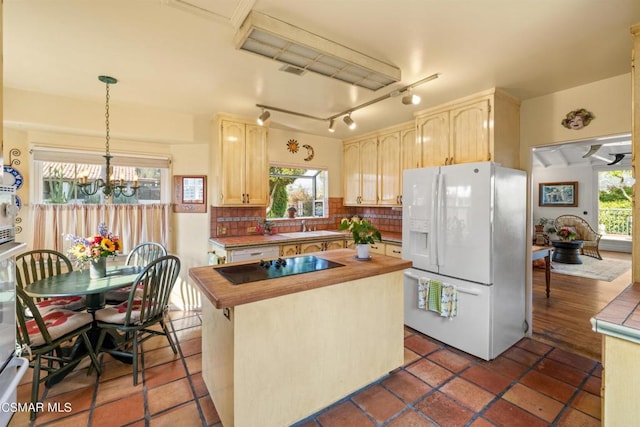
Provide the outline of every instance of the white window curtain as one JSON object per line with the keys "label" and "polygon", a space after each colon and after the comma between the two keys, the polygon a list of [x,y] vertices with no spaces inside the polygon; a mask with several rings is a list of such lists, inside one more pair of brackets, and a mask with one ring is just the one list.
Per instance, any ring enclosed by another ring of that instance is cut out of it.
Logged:
{"label": "white window curtain", "polygon": [[97,232],[99,224],[105,222],[108,231],[120,237],[122,245],[122,252],[127,253],[139,243],[152,241],[160,243],[168,248],[169,238],[169,228],[170,204],[145,204],[133,205],[119,204],[115,205],[47,204],[32,204],[33,236],[33,249],[51,249],[65,253],[72,243],[65,238],[69,234],[84,237],[94,236]]}

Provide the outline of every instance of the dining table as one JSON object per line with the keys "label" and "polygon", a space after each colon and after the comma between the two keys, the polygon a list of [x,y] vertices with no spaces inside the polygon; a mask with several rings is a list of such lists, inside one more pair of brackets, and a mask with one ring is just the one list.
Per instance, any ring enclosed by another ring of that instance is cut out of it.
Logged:
{"label": "dining table", "polygon": [[548,299],[550,294],[551,270],[551,259],[553,251],[553,247],[533,245],[532,248],[532,261],[539,259],[544,259],[545,265],[545,276],[546,292],[546,296]]}
{"label": "dining table", "polygon": [[[86,310],[93,315],[98,310],[105,307],[105,296],[107,291],[131,285],[135,282],[138,275],[144,268],[140,266],[107,266],[106,276],[101,278],[90,278],[89,270],[75,270],[35,281],[24,287],[24,291],[31,297],[42,298],[83,295],[86,299]],[[100,332],[94,319],[92,328],[86,333],[95,350]],[[84,347],[77,341],[70,351],[71,356],[79,361],[82,359]],[[62,380],[70,370],[62,374],[51,375],[46,384],[51,386]],[[107,335],[104,346],[114,347],[120,338],[114,335]],[[115,357],[125,363],[133,363],[127,358]]]}
{"label": "dining table", "polygon": [[35,281],[25,287],[24,290],[29,296],[39,298],[49,298],[54,297],[83,295],[86,299],[86,303],[87,311],[92,314],[105,306],[105,296],[107,291],[124,287],[133,284],[138,274],[142,271],[144,267],[136,266],[111,266],[107,268],[106,276],[102,278],[90,278],[89,270],[77,270],[49,277]]}

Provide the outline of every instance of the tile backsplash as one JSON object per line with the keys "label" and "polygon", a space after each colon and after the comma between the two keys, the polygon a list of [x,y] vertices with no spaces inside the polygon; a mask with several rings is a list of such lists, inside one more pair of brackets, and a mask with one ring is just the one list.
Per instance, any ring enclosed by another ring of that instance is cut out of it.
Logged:
{"label": "tile backsplash", "polygon": [[[343,198],[329,198],[328,209],[328,217],[318,218],[306,218],[278,219],[274,221],[278,233],[296,232],[301,230],[301,223],[304,219],[308,230],[336,230],[341,219],[355,215],[368,219],[382,232],[395,232],[400,233],[402,229],[402,209],[387,207],[351,207],[343,206]],[[247,230],[257,225],[258,221],[265,218],[265,209],[261,207],[211,207],[210,224],[210,237],[214,238],[225,237],[233,237],[256,234]]]}

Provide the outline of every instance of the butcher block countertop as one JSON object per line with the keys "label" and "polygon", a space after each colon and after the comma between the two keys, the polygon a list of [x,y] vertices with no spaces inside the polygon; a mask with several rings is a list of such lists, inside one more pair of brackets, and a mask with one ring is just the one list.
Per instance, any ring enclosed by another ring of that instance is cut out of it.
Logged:
{"label": "butcher block countertop", "polygon": [[[368,261],[356,260],[354,249],[340,249],[309,254],[317,257],[343,264],[345,266],[320,271],[288,276],[274,279],[253,282],[237,285],[233,285],[214,269],[230,264],[212,266],[194,267],[189,270],[189,276],[207,299],[218,309],[230,307],[336,284],[402,270],[410,268],[413,263],[402,259],[375,254]],[[250,261],[236,264],[251,264],[257,261]]]}
{"label": "butcher block countertop", "polygon": [[[351,236],[349,232],[343,231],[339,231],[317,230],[319,231],[281,233],[272,235],[253,235],[233,237],[209,238],[210,242],[227,250],[238,249],[248,247],[265,246],[289,244],[294,244],[298,242],[319,241],[344,238],[348,240]],[[382,232],[382,242],[387,243],[401,244],[402,240],[401,233],[387,232]]]}

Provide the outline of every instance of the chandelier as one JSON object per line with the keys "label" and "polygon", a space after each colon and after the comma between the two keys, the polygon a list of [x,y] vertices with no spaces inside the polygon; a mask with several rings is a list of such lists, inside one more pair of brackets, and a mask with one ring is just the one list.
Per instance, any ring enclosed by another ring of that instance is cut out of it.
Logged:
{"label": "chandelier", "polygon": [[106,162],[105,173],[105,179],[99,178],[89,183],[88,172],[79,177],[78,188],[87,196],[93,195],[100,191],[108,198],[115,196],[117,197],[121,195],[127,197],[134,196],[139,188],[137,176],[134,176],[132,183],[125,182],[123,178],[116,180],[113,174],[111,163],[110,147],[109,108],[109,84],[117,84],[117,79],[109,76],[99,76],[98,79],[106,85],[106,99],[105,114],[106,132],[105,153],[104,157]]}

